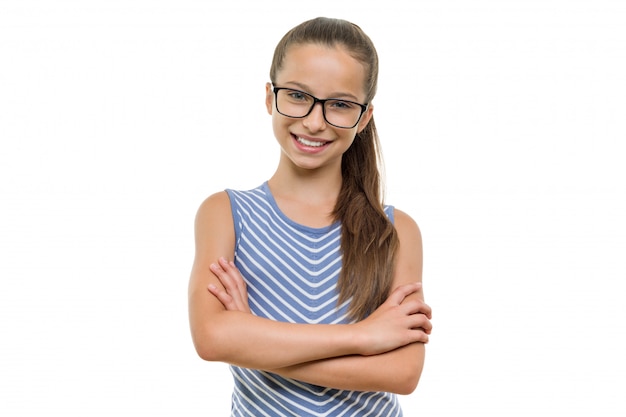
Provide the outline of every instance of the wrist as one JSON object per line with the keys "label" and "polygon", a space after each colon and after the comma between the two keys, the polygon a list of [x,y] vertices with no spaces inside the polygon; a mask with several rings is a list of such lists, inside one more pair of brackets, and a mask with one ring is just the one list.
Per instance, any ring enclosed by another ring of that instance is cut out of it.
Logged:
{"label": "wrist", "polygon": [[366,332],[362,331],[362,327],[359,322],[347,325],[347,329],[344,333],[346,337],[346,342],[351,354],[362,355],[366,355],[368,343],[367,338]]}

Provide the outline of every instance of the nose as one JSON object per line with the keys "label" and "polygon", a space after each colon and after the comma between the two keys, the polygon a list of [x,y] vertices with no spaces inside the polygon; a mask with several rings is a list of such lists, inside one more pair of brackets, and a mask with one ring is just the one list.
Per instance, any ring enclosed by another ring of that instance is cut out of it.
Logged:
{"label": "nose", "polygon": [[326,125],[326,121],[324,115],[323,103],[315,103],[311,111],[303,120],[303,125],[313,132],[318,131],[325,129]]}

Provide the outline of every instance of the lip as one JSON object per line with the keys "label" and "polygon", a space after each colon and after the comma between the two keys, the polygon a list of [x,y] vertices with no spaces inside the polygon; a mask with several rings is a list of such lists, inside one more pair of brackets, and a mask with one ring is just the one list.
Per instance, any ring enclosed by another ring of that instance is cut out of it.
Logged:
{"label": "lip", "polygon": [[[298,135],[291,133],[292,139],[296,147],[303,152],[310,153],[318,153],[322,151],[327,148],[332,141],[320,138],[311,137],[306,135]],[[308,146],[299,142],[296,138],[301,138],[309,141],[316,142],[324,142],[323,146]]]}

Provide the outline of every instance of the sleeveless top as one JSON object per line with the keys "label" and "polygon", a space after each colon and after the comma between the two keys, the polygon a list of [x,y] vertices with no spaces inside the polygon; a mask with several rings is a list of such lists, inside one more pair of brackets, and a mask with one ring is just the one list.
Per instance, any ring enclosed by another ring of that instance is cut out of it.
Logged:
{"label": "sleeveless top", "polygon": [[[273,320],[293,323],[326,324],[351,323],[347,313],[348,301],[338,306],[337,282],[341,265],[340,240],[341,226],[339,222],[323,228],[311,228],[292,221],[280,212],[266,182],[257,188],[246,191],[226,190],[230,199],[235,231],[235,264],[247,283],[249,306],[253,314]],[[396,394],[384,392],[362,392],[332,389],[282,377],[273,373],[234,366],[230,366],[234,379],[234,389],[232,397],[231,416],[304,417],[320,416],[339,417],[374,417],[403,416]],[[385,206],[385,211],[393,223],[393,206]]]}

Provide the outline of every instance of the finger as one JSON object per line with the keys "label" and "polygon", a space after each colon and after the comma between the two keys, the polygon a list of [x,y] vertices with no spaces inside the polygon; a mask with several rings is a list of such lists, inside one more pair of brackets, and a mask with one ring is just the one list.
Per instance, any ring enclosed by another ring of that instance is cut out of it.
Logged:
{"label": "finger", "polygon": [[424,314],[428,319],[432,319],[432,311],[431,307],[422,301],[413,299],[414,300],[408,300],[402,303],[402,307],[406,309],[406,314]]}
{"label": "finger", "polygon": [[210,269],[214,274],[220,281],[223,284],[229,281],[228,275],[218,263],[213,263],[211,264],[210,265]]}
{"label": "finger", "polygon": [[425,344],[429,342],[429,335],[425,332],[420,329],[417,329],[413,331],[413,336],[414,342],[424,343]]}
{"label": "finger", "polygon": [[220,266],[228,277],[230,286],[229,290],[232,292],[236,291],[241,292],[242,287],[246,288],[245,287],[245,282],[239,271],[236,267],[232,261],[229,261],[222,257],[218,261]]}
{"label": "finger", "polygon": [[242,300],[241,293],[237,290],[236,285],[233,289],[231,278],[220,275],[220,282],[224,285],[224,289],[220,289],[211,284],[208,288],[222,303],[228,310],[247,311],[247,304]]}
{"label": "finger", "polygon": [[238,307],[242,311],[249,311],[248,302],[248,295],[245,280],[234,263],[234,262],[226,260],[225,258],[220,258],[219,261],[220,265],[227,275],[229,280],[227,289],[229,293],[233,298]]}
{"label": "finger", "polygon": [[230,311],[237,310],[236,306],[233,301],[234,301],[232,297],[225,291],[220,289],[213,284],[209,284],[208,289],[222,304],[226,309]]}
{"label": "finger", "polygon": [[410,295],[418,291],[422,288],[422,285],[419,281],[414,283],[406,284],[398,287],[394,289],[387,300],[395,305],[400,305],[405,298]]}
{"label": "finger", "polygon": [[431,333],[433,327],[431,322],[425,315],[421,314],[417,314],[409,317],[408,325],[411,329],[416,330],[420,330],[427,334]]}
{"label": "finger", "polygon": [[236,267],[233,262],[230,262],[230,265],[233,269],[236,274],[235,278],[237,283],[237,286],[239,290],[239,294],[241,298],[244,302],[247,308],[248,293],[247,290],[247,286],[245,280],[239,271]]}
{"label": "finger", "polygon": [[238,269],[232,261],[228,261],[223,258],[219,261],[221,265],[228,274],[240,292],[241,293],[247,295],[246,291],[245,293],[246,285],[245,280]]}
{"label": "finger", "polygon": [[229,275],[236,281],[238,285],[246,285],[241,274],[236,266],[233,261],[229,261],[224,258],[220,258],[220,264]]}
{"label": "finger", "polygon": [[212,272],[214,273],[226,290],[227,292],[231,294],[237,291],[237,286],[233,279],[232,275],[224,268],[224,264],[220,261],[218,261],[218,264],[211,264],[210,267]]}

